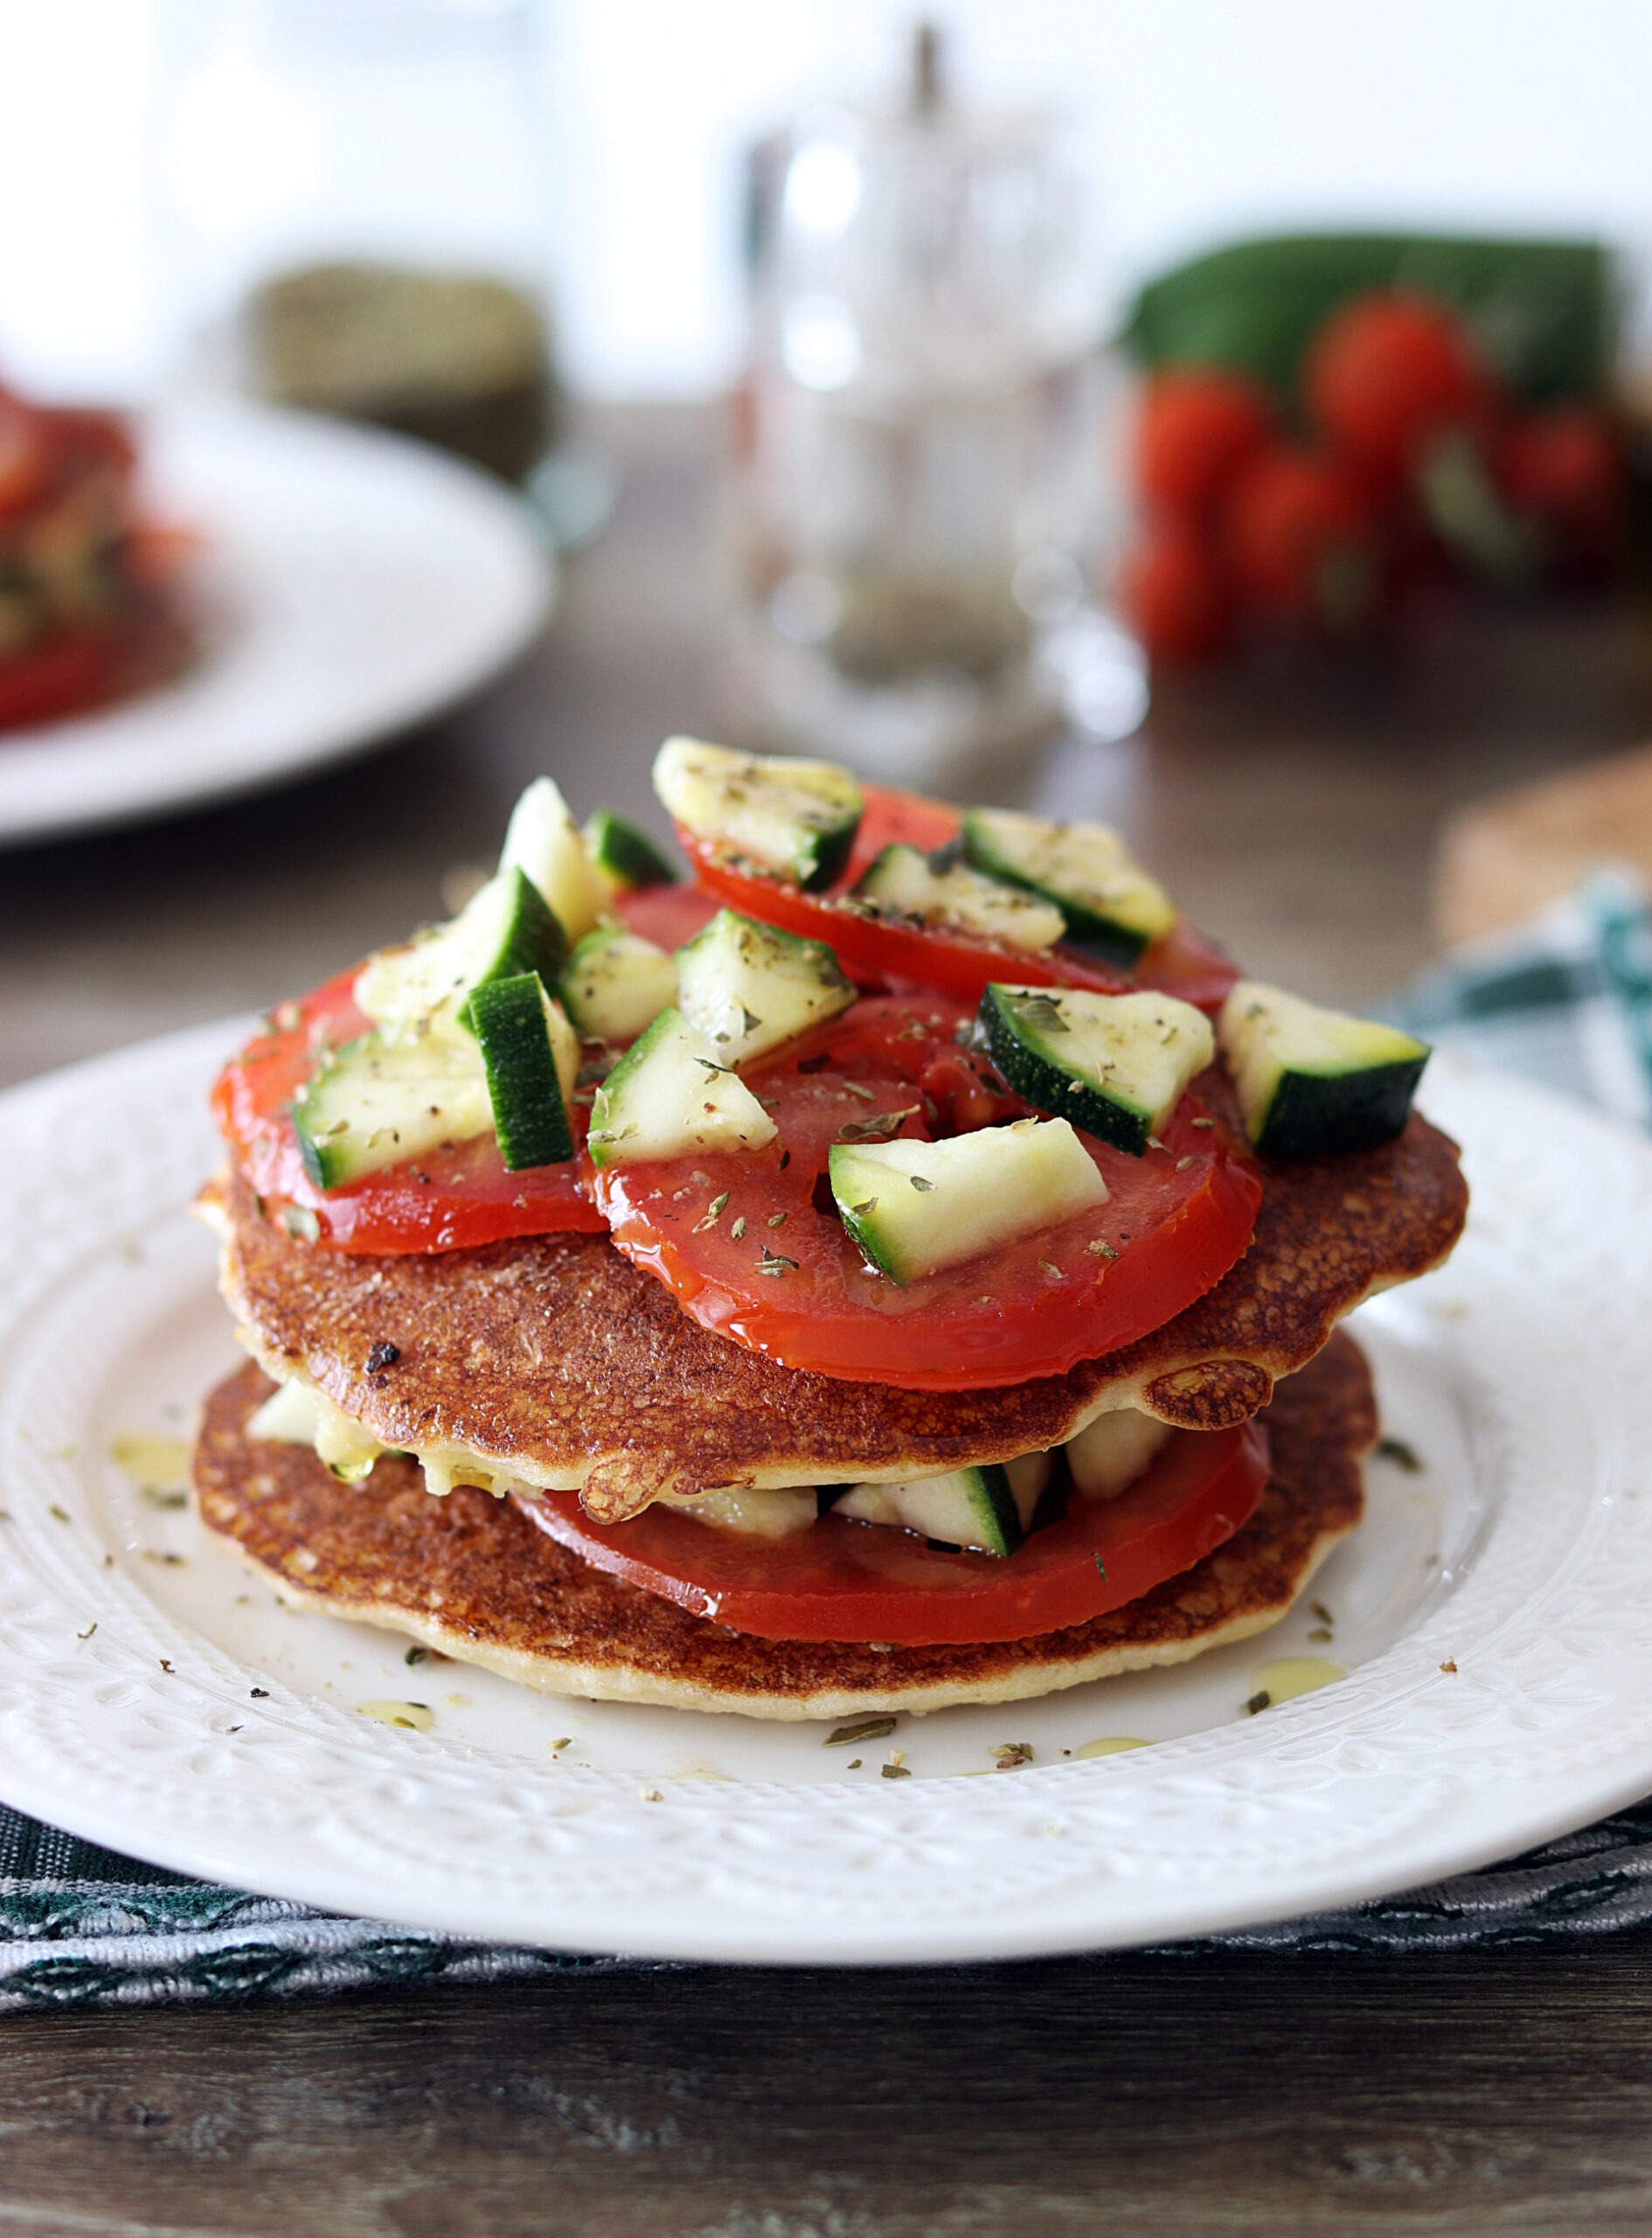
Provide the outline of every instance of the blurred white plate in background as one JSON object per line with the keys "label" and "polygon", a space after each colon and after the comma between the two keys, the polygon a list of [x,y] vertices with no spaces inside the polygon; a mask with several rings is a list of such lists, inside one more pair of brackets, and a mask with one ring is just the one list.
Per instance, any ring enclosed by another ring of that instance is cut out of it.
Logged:
{"label": "blurred white plate in background", "polygon": [[0,845],[134,820],[264,787],[375,746],[471,695],[525,648],[552,610],[555,573],[525,510],[503,486],[431,449],[383,433],[239,402],[170,407],[139,423],[144,478],[158,518],[200,532],[205,546],[190,575],[204,639],[194,665],[165,685],[79,718],[0,734]]}

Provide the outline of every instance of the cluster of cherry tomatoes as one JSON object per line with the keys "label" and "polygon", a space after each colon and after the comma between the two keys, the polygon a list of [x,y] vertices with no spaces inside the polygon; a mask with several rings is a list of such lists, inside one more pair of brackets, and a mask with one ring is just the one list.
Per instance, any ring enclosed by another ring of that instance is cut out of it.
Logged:
{"label": "cluster of cherry tomatoes", "polygon": [[1465,323],[1447,304],[1421,293],[1385,289],[1350,298],[1322,326],[1302,358],[1292,426],[1267,387],[1243,373],[1209,366],[1162,369],[1148,383],[1137,432],[1136,473],[1142,525],[1121,585],[1126,611],[1156,663],[1189,663],[1222,656],[1247,637],[1355,633],[1401,608],[1419,588],[1458,578],[1521,588],[1540,581],[1600,580],[1618,560],[1626,481],[1621,438],[1609,413],[1593,404],[1524,407],[1499,385]]}

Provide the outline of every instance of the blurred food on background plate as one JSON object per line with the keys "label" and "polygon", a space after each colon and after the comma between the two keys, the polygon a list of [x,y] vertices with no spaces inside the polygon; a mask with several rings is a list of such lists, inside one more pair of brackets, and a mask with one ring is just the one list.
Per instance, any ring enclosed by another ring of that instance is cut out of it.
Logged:
{"label": "blurred food on background plate", "polygon": [[137,455],[131,431],[122,418],[110,413],[39,406],[0,386],[0,730],[30,726],[78,713],[175,675],[189,655],[189,637],[181,601],[180,573],[195,540],[188,532],[147,518],[135,488]]}
{"label": "blurred food on background plate", "polygon": [[1222,657],[1253,643],[1366,636],[1444,595],[1604,586],[1623,573],[1628,557],[1629,426],[1614,393],[1616,281],[1609,254],[1592,244],[1355,236],[1267,240],[1218,251],[1149,283],[1135,304],[1124,342],[1145,375],[1134,454],[1139,527],[1120,581],[1125,608],[1156,662],[1183,663]]}

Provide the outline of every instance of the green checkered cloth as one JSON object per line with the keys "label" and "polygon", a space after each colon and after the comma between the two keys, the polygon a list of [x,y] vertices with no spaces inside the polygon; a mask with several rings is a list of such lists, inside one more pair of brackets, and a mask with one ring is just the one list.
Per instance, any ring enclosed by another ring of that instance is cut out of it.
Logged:
{"label": "green checkered cloth", "polygon": [[[500,1947],[352,1918],[200,1882],[133,1861],[0,1808],[0,2012],[43,2007],[219,2000],[436,1980],[496,1980],[641,1963]],[[1413,985],[1392,1013],[1413,1029],[1491,1064],[1521,1068],[1642,1126],[1652,1126],[1652,911],[1645,891],[1628,873],[1606,872],[1517,930],[1454,952]],[[1188,1955],[1213,1948],[1345,1951],[1412,1950],[1542,1942],[1652,1921],[1652,1800],[1502,1866],[1349,1910],[1174,1946]]]}

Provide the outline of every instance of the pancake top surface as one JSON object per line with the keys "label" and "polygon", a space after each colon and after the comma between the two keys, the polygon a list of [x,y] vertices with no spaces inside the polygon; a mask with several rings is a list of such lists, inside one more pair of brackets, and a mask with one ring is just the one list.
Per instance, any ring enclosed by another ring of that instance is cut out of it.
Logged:
{"label": "pancake top surface", "polygon": [[602,1236],[547,1236],[430,1255],[353,1257],[287,1237],[238,1179],[213,1186],[226,1229],[223,1284],[245,1340],[270,1374],[308,1380],[388,1447],[471,1451],[529,1484],[581,1491],[588,1510],[606,1521],[633,1513],[663,1491],[921,1474],[1054,1446],[1104,1408],[1133,1403],[1181,1426],[1213,1429],[1246,1418],[1267,1403],[1274,1378],[1296,1371],[1322,1346],[1336,1320],[1373,1291],[1424,1273],[1445,1256],[1461,1232],[1468,1199],[1452,1143],[1415,1116],[1400,1138],[1376,1150],[1264,1164],[1267,1189],[1251,1248],[1214,1289],[1149,1338],[1061,1376],[984,1392],[916,1392],[792,1371],[699,1327],[656,1278],[634,1268]]}
{"label": "pancake top surface", "polygon": [[1363,1502],[1359,1460],[1377,1434],[1369,1371],[1352,1339],[1338,1334],[1308,1370],[1282,1385],[1267,1413],[1273,1474],[1253,1518],[1216,1553],[1125,1607],[1079,1625],[1017,1642],[912,1648],[746,1638],[590,1567],[535,1526],[517,1504],[468,1488],[433,1499],[413,1463],[387,1456],[361,1485],[341,1486],[307,1449],[246,1439],[245,1422],[270,1387],[253,1366],[243,1367],[208,1400],[195,1468],[201,1516],[295,1600],[409,1631],[445,1651],[549,1690],[783,1717],[834,1716],[881,1706],[927,1710],[969,1700],[1024,1699],[1128,1668],[1178,1660],[1267,1626],[1285,1612],[1326,1550],[1358,1522]]}

